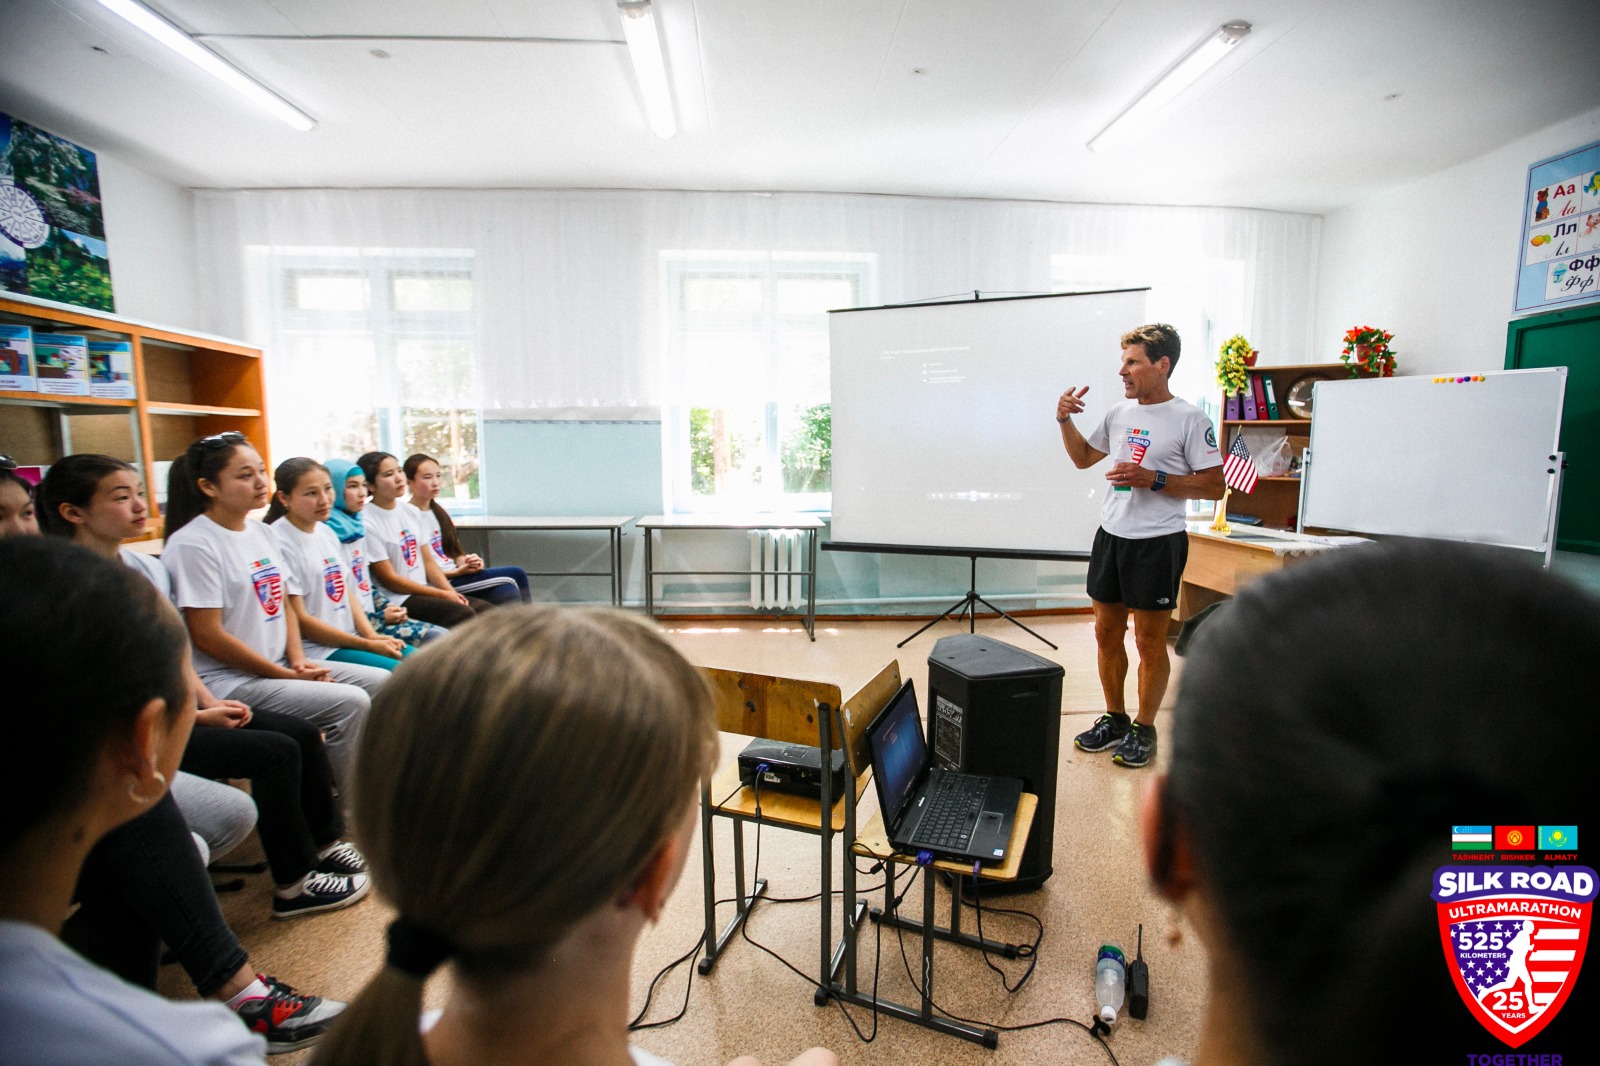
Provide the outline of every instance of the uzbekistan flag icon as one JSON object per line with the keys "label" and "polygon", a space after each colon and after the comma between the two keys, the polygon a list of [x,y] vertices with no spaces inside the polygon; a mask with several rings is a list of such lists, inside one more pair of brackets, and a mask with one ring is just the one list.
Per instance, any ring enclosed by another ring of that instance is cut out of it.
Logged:
{"label": "uzbekistan flag icon", "polygon": [[1454,825],[1452,829],[1452,851],[1486,851],[1493,849],[1493,827],[1486,825]]}
{"label": "uzbekistan flag icon", "polygon": [[1436,900],[1445,959],[1462,1001],[1489,1033],[1513,1049],[1521,1046],[1544,1029],[1563,1007],[1578,976],[1585,954],[1596,887],[1595,871],[1586,867],[1472,866],[1437,869],[1432,896]]}

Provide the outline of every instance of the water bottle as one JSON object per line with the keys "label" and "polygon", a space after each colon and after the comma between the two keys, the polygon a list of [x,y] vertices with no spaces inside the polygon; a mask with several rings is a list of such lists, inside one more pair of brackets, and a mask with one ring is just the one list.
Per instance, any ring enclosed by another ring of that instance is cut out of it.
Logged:
{"label": "water bottle", "polygon": [[1126,978],[1126,960],[1123,952],[1114,945],[1104,945],[1099,949],[1096,965],[1095,987],[1099,1018],[1108,1025],[1114,1023],[1123,1004]]}

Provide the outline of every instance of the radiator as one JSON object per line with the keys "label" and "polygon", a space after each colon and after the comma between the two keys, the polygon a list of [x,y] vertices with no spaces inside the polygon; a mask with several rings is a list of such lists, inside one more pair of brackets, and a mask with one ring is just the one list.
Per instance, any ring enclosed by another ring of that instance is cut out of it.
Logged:
{"label": "radiator", "polygon": [[803,576],[783,572],[803,569],[806,532],[792,529],[749,530],[750,558],[750,607],[772,611],[798,608],[804,605]]}

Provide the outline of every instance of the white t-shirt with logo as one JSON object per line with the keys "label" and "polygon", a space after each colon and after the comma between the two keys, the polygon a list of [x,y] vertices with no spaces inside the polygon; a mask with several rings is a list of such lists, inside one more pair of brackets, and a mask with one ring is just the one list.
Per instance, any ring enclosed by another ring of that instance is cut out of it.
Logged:
{"label": "white t-shirt with logo", "polygon": [[[386,510],[373,503],[363,509],[363,516],[368,562],[387,561],[397,576],[422,584],[428,584],[422,554],[423,546],[421,538],[422,519],[416,508],[402,500],[397,500],[393,508]],[[386,594],[391,602],[402,605],[410,594],[386,589]]]}
{"label": "white t-shirt with logo", "polygon": [[[1107,454],[1111,463],[1135,461],[1145,468],[1184,476],[1223,464],[1212,422],[1192,404],[1175,397],[1162,403],[1143,405],[1132,399],[1115,404],[1086,439],[1090,447]],[[1108,491],[1102,510],[1101,526],[1107,532],[1127,539],[1146,539],[1184,531],[1185,500],[1168,493],[1134,487],[1128,491]]]}
{"label": "white t-shirt with logo", "polygon": [[374,612],[374,602],[370,576],[367,564],[365,535],[347,543],[339,543],[341,557],[349,571],[353,593],[360,608],[370,614]]}
{"label": "white t-shirt with logo", "polygon": [[[162,560],[172,579],[179,608],[220,608],[224,630],[270,662],[287,666],[286,594],[301,595],[302,590],[292,571],[283,564],[283,552],[273,532],[256,520],[247,520],[242,531],[229,530],[202,514],[167,538]],[[193,652],[194,665],[205,685],[219,698],[225,698],[240,684],[255,676],[223,663],[196,647]]]}
{"label": "white t-shirt with logo", "polygon": [[[318,522],[311,533],[303,532],[285,517],[269,525],[282,547],[286,568],[293,572],[308,615],[340,631],[355,635],[356,630],[352,615],[353,581],[343,557],[338,540],[329,527]],[[337,649],[307,639],[302,635],[305,656],[312,659],[325,659]]]}
{"label": "white t-shirt with logo", "polygon": [[422,526],[418,536],[431,550],[434,558],[442,570],[449,572],[454,571],[457,567],[455,560],[447,554],[442,539],[441,524],[431,508],[416,508]]}

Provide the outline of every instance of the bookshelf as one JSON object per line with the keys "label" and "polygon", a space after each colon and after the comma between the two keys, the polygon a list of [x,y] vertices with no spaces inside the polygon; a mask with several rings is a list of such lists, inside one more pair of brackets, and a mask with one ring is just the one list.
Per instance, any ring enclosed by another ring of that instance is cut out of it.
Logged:
{"label": "bookshelf", "polygon": [[[228,431],[245,433],[266,458],[269,454],[261,350],[240,342],[11,293],[0,294],[0,323],[28,325],[38,332],[83,334],[93,340],[121,340],[131,344],[134,397],[125,400],[0,390],[0,451],[24,465],[49,465],[67,453],[99,452],[125,459],[141,470],[152,502],[157,497],[156,461],[175,459],[195,437]],[[151,521],[145,536],[150,540],[161,536],[160,521]]]}
{"label": "bookshelf", "polygon": [[[1271,380],[1281,417],[1274,419],[1265,417],[1253,420],[1224,418],[1222,448],[1225,453],[1240,428],[1283,429],[1294,457],[1300,457],[1308,444],[1313,419],[1290,416],[1287,400],[1290,389],[1303,380],[1338,380],[1350,377],[1350,368],[1341,363],[1311,363],[1274,366],[1258,366],[1248,369],[1251,376],[1261,375]],[[1294,530],[1298,513],[1301,478],[1297,476],[1261,477],[1254,491],[1249,494],[1234,492],[1228,497],[1228,515],[1233,516],[1251,516],[1259,518],[1265,527]],[[1222,410],[1227,413],[1227,398],[1224,394]]]}

